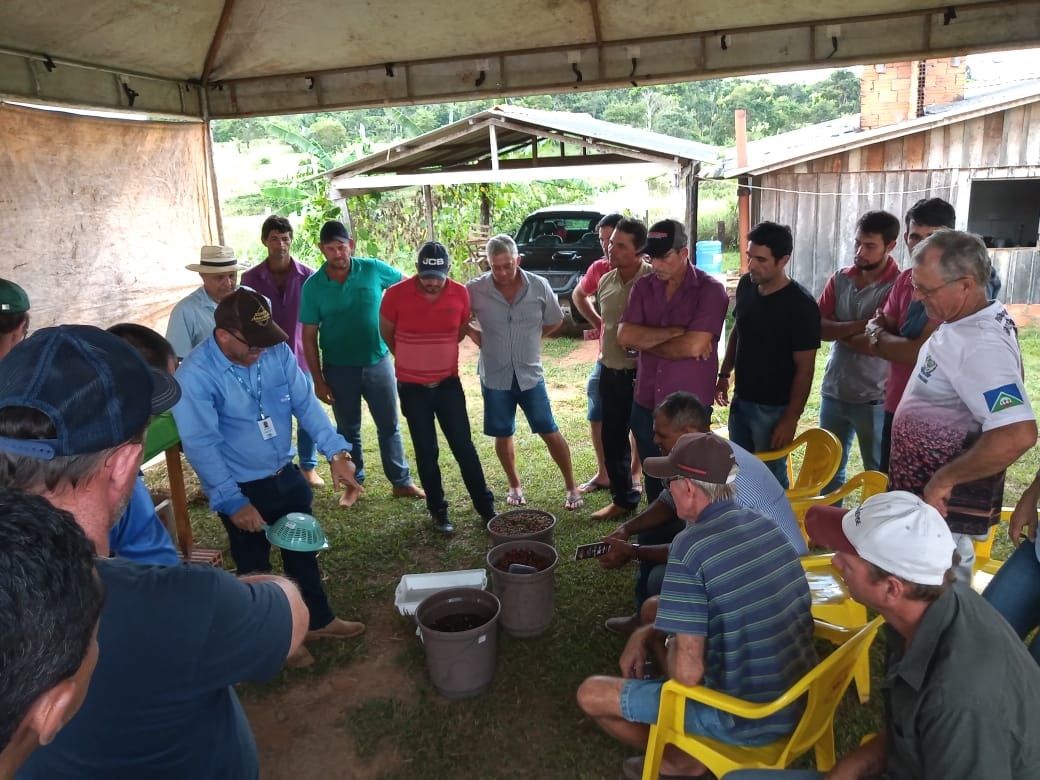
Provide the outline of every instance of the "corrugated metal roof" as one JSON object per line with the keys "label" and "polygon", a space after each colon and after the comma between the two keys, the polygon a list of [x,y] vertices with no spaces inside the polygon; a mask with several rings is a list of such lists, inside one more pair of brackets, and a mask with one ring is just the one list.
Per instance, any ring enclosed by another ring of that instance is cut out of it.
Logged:
{"label": "corrugated metal roof", "polygon": [[705,166],[700,173],[703,178],[727,179],[742,175],[758,175],[852,149],[955,123],[1040,100],[1040,80],[1031,80],[1007,87],[989,88],[982,92],[951,103],[927,107],[925,115],[899,123],[869,130],[859,130],[860,114],[855,114],[748,143],[748,164],[740,169],[736,165],[735,148],[725,149],[723,162],[715,167]]}
{"label": "corrugated metal roof", "polygon": [[[510,105],[499,105],[341,166],[327,173],[336,189],[358,189],[366,177],[379,176],[382,190],[393,176],[408,176],[407,186],[415,186],[417,175],[428,175],[434,184],[438,174],[484,171],[530,169],[573,167],[577,178],[582,166],[629,163],[651,163],[678,174],[698,162],[713,162],[720,159],[722,149],[718,147],[595,119],[590,114],[538,110]],[[510,153],[531,149],[535,142],[544,139],[561,141],[570,153],[563,156],[510,158]]]}

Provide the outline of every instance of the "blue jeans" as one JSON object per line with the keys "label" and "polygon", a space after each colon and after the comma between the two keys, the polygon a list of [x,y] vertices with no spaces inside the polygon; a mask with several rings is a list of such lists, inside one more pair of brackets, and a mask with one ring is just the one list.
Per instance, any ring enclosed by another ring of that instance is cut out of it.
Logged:
{"label": "blue jeans", "polygon": [[[1024,639],[1031,632],[1040,626],[1040,561],[1036,558],[1035,542],[1024,540],[1001,567],[984,591],[982,595],[1008,622],[1018,635]],[[1030,654],[1040,664],[1040,638],[1034,637],[1029,647]]]}
{"label": "blue jeans", "polygon": [[[289,463],[276,475],[262,479],[239,484],[241,491],[268,524],[272,524],[281,517],[291,512],[312,513],[312,490],[295,465]],[[329,624],[335,617],[324,590],[315,552],[300,552],[281,549],[284,573],[297,584],[310,613],[309,630],[321,628]],[[220,513],[219,517],[228,534],[231,552],[239,575],[271,572],[270,553],[271,546],[264,531],[251,532],[242,530],[233,524],[228,515]]]}
{"label": "blue jeans", "polygon": [[[786,405],[768,405],[746,401],[734,396],[731,402],[728,427],[730,440],[752,453],[771,450],[770,442],[773,431],[786,409]],[[787,470],[787,457],[765,463],[777,479],[785,491],[790,487]]]}
{"label": "blue jeans", "polygon": [[879,470],[881,465],[883,428],[884,424],[884,406],[880,401],[876,403],[848,403],[823,394],[821,401],[819,416],[820,427],[834,433],[842,444],[842,456],[838,470],[830,483],[822,491],[828,493],[844,484],[846,480],[846,467],[854,436],[858,439],[864,470]]}
{"label": "blue jeans", "polygon": [[[633,402],[631,410],[630,427],[635,440],[640,461],[661,455],[661,451],[654,442],[653,427],[653,410]],[[644,473],[643,480],[644,493],[646,497],[647,505],[651,504],[660,494],[663,489],[663,484],[661,480],[650,476]]]}
{"label": "blue jeans", "polygon": [[600,390],[600,382],[602,367],[602,363],[597,360],[594,364],[587,381],[587,420],[590,422],[598,422],[602,421],[602,406]]}
{"label": "blue jeans", "polygon": [[363,396],[376,425],[379,448],[384,473],[394,487],[403,487],[411,483],[410,467],[405,459],[398,421],[398,401],[393,366],[388,355],[373,365],[364,367],[325,365],[323,369],[325,380],[334,395],[333,410],[338,430],[352,445],[352,458],[356,467],[356,480],[361,484],[366,476],[361,438],[361,401]]}
{"label": "blue jeans", "polygon": [[486,521],[495,515],[494,496],[487,486],[481,464],[472,440],[465,395],[459,377],[453,376],[442,381],[434,387],[413,383],[399,383],[398,388],[402,412],[407,421],[414,449],[420,481],[426,494],[426,505],[431,514],[447,509],[448,503],[444,495],[439,460],[439,449],[436,425],[438,423],[453,454],[474,507]]}
{"label": "blue jeans", "polygon": [[[314,470],[317,464],[317,451],[316,446],[312,438],[302,426],[297,425],[297,447],[298,459],[300,468],[307,471]],[[309,373],[304,370],[304,373],[308,380],[310,392],[313,393],[313,382]]]}

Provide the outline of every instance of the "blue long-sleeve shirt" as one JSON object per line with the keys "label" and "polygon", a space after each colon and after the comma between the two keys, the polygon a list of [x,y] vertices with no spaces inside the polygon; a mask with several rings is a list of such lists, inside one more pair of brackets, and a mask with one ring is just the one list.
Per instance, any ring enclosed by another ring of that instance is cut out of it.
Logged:
{"label": "blue long-sleeve shirt", "polygon": [[[288,463],[295,453],[292,435],[292,416],[311,435],[319,450],[327,457],[352,447],[336,430],[309,385],[289,347],[283,343],[264,351],[256,364],[247,368],[233,363],[224,355],[212,335],[185,359],[176,374],[183,393],[173,412],[186,456],[196,472],[213,510],[230,515],[249,503],[237,485],[270,476]],[[262,417],[270,418],[275,433],[271,438],[264,439],[259,423]]]}

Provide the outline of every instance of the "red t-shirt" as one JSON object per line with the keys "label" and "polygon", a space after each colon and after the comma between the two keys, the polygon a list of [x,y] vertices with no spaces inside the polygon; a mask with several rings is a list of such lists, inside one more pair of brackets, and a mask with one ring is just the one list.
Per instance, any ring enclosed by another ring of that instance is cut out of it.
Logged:
{"label": "red t-shirt", "polygon": [[459,341],[458,336],[461,326],[470,319],[469,293],[462,284],[449,279],[437,299],[431,303],[419,288],[415,276],[405,279],[386,290],[380,308],[380,316],[395,324],[395,370],[398,381],[423,384],[434,383],[458,374]]}

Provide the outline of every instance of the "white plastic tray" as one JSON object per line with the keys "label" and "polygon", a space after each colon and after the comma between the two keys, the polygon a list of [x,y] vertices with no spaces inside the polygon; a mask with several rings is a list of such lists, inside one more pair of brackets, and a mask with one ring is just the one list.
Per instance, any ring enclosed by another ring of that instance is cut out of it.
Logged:
{"label": "white plastic tray", "polygon": [[460,587],[470,587],[485,590],[487,583],[487,573],[485,569],[476,569],[418,574],[407,574],[402,577],[395,591],[395,605],[401,615],[413,615],[420,602],[428,596],[445,589]]}

